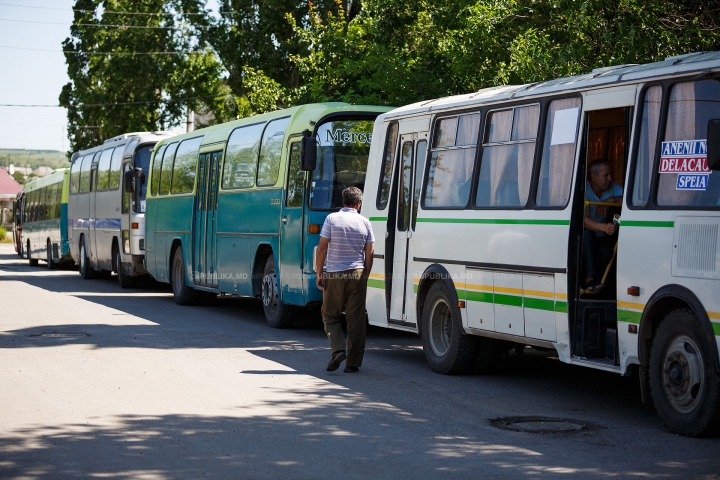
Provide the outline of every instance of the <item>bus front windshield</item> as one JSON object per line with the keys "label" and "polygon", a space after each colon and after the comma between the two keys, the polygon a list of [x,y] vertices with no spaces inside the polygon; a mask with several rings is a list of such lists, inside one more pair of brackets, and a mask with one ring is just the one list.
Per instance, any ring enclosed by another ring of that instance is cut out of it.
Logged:
{"label": "bus front windshield", "polygon": [[134,196],[134,203],[133,207],[134,213],[145,213],[145,202],[148,185],[148,178],[149,166],[153,145],[143,146],[136,151],[134,160],[136,168],[141,168],[142,173],[136,184],[137,187]]}
{"label": "bus front windshield", "polygon": [[356,187],[363,191],[374,122],[370,120],[343,120],[324,123],[318,128],[316,137],[318,143],[316,167],[312,174],[310,189],[309,208],[319,210],[334,210],[342,207],[342,192],[345,188]]}

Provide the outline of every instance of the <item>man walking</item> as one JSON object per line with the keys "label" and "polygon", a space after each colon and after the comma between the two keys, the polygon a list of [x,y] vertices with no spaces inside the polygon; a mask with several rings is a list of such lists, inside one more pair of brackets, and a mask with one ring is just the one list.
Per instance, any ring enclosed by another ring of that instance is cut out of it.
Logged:
{"label": "man walking", "polygon": [[[331,344],[332,356],[326,370],[331,371],[337,370],[342,362],[347,359],[345,372],[356,373],[363,362],[366,332],[365,307],[367,280],[373,264],[374,238],[370,222],[358,213],[362,202],[362,191],[354,186],[343,190],[342,197],[344,208],[327,216],[321,231],[316,260],[316,284],[323,293],[322,315],[326,333]],[[345,340],[340,321],[344,306],[347,325],[347,354]],[[326,274],[323,274],[323,267],[327,258]]]}

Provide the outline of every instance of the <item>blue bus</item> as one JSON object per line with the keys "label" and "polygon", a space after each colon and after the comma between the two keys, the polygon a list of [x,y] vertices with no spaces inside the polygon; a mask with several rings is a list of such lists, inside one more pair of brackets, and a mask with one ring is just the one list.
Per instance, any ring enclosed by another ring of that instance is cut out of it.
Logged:
{"label": "blue bus", "polygon": [[146,270],[159,282],[171,283],[176,303],[183,305],[197,304],[220,293],[262,298],[267,323],[279,329],[291,326],[300,308],[322,302],[322,293],[316,288],[313,261],[321,227],[326,216],[342,206],[341,191],[351,185],[363,189],[375,118],[390,108],[371,106],[354,106],[342,103],[323,103],[294,107],[195,131],[161,141],[154,147],[150,171],[146,213]]}

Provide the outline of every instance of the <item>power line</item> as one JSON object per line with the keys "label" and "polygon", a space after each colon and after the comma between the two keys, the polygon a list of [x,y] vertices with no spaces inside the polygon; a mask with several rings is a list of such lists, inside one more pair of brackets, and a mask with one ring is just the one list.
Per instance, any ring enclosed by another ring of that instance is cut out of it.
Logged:
{"label": "power line", "polygon": [[[12,19],[0,19],[0,21],[24,23],[42,24],[49,25],[78,26],[95,27],[114,28],[137,29],[154,29],[177,30],[182,29],[182,27],[147,26],[128,25],[106,24],[84,23],[73,23],[69,24],[64,22],[49,22],[35,21]],[[194,25],[195,28],[204,29],[209,28],[207,27]]]}
{"label": "power line", "polygon": [[145,104],[151,104],[172,103],[205,98],[215,98],[224,97],[232,93],[225,93],[223,94],[189,97],[176,99],[164,99],[153,101],[125,102],[108,103],[86,104],[82,104],[66,106],[60,105],[50,105],[28,104],[0,104],[0,107],[28,107],[51,108],[87,107],[106,106],[138,105]]}
{"label": "power line", "polygon": [[[115,14],[138,15],[156,16],[167,15],[174,15],[170,12],[137,12],[115,11],[104,11],[103,14]],[[0,5],[36,9],[62,11],[67,11],[67,8],[40,7],[6,3],[0,3]],[[80,9],[69,9],[72,11],[83,13],[90,12],[94,12],[94,10]],[[205,15],[202,13],[184,12],[186,13],[178,13],[184,15]],[[237,13],[234,11],[220,11],[217,13]]]}
{"label": "power line", "polygon": [[82,51],[62,50],[40,49],[24,47],[20,47],[0,45],[0,48],[46,52],[55,53],[66,53],[82,55],[173,55],[196,54],[200,54],[207,53],[204,51],[183,51],[145,52],[92,52]]}

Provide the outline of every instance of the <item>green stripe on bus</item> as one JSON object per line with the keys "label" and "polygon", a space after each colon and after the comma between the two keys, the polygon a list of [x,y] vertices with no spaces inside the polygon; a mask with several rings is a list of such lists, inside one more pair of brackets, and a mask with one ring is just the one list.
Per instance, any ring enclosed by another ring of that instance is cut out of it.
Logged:
{"label": "green stripe on bus", "polygon": [[640,324],[641,319],[642,315],[642,312],[631,311],[618,309],[617,312],[617,319],[622,322],[636,324]]}
{"label": "green stripe on bus", "polygon": [[640,227],[651,227],[670,228],[674,228],[674,221],[642,221],[626,220],[621,221],[621,226]]}
{"label": "green stripe on bus", "polygon": [[387,221],[387,217],[369,217],[369,220],[372,221]]}
{"label": "green stripe on bus", "polygon": [[555,311],[561,313],[567,313],[568,311],[567,302],[557,301],[555,303]]}
{"label": "green stripe on bus", "polygon": [[372,288],[385,289],[385,281],[383,280],[368,279],[367,283],[367,287]]}
{"label": "green stripe on bus", "polygon": [[712,328],[714,332],[715,335],[720,336],[720,323],[715,322],[711,322]]}
{"label": "green stripe on bus", "polygon": [[430,223],[449,223],[472,224],[490,224],[513,225],[548,225],[569,226],[569,220],[535,220],[513,219],[469,219],[447,218],[417,218],[417,222]]}
{"label": "green stripe on bus", "polygon": [[413,286],[413,290],[416,295],[418,292],[419,285],[418,284],[414,284]]}
{"label": "green stripe on bus", "polygon": [[508,295],[502,294],[494,294],[494,304],[513,306],[522,307],[523,303],[523,298],[519,296]]}
{"label": "green stripe on bus", "polygon": [[466,298],[468,301],[472,301],[486,303],[493,303],[493,294],[485,292],[467,291],[466,294]]}
{"label": "green stripe on bus", "polygon": [[550,311],[555,311],[555,302],[552,300],[532,298],[525,297],[523,301],[524,307],[534,309]]}

